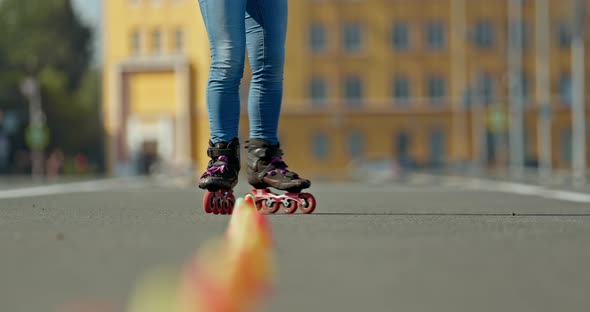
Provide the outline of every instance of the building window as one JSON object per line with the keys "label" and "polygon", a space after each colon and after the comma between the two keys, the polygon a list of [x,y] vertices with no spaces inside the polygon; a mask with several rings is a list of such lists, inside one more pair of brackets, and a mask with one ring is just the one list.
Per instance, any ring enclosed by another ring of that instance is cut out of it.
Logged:
{"label": "building window", "polygon": [[174,48],[176,53],[182,53],[184,50],[184,44],[185,46],[184,39],[184,34],[183,30],[179,29],[177,29],[174,34]]}
{"label": "building window", "polygon": [[408,50],[410,45],[409,41],[409,28],[407,24],[403,22],[399,22],[394,24],[392,28],[392,37],[391,39],[393,48],[397,50]]}
{"label": "building window", "polygon": [[531,31],[529,26],[527,22],[526,24],[526,21],[523,21],[521,27],[521,36],[522,48],[525,49],[529,47],[529,44],[531,35]]}
{"label": "building window", "polygon": [[309,90],[309,94],[313,105],[317,107],[324,107],[327,94],[327,88],[325,79],[315,77],[310,80]]}
{"label": "building window", "polygon": [[472,95],[479,101],[483,101],[483,104],[488,105],[492,104],[495,100],[495,82],[494,77],[488,73],[484,73],[480,75],[477,83],[476,94]]}
{"label": "building window", "polygon": [[426,25],[426,41],[428,49],[438,50],[444,48],[445,44],[445,35],[444,26],[442,22],[431,22]]}
{"label": "building window", "polygon": [[363,156],[364,150],[364,136],[362,132],[358,131],[355,131],[348,134],[348,152],[351,158],[356,159],[360,158]]}
{"label": "building window", "polygon": [[346,23],[343,27],[343,42],[345,51],[352,53],[359,52],[362,48],[362,37],[363,33],[361,25],[357,23]]}
{"label": "building window", "polygon": [[472,86],[468,86],[462,93],[462,103],[465,108],[471,107],[473,105],[474,95],[473,87]]}
{"label": "building window", "polygon": [[[520,43],[523,49],[527,48],[528,43],[529,31],[528,26],[525,21],[521,21],[520,23],[516,21],[512,21],[510,25],[510,30],[512,33],[510,38],[509,36],[509,40],[516,40],[515,44],[516,43]],[[518,32],[520,29],[520,38]]]}
{"label": "building window", "polygon": [[141,34],[139,30],[135,30],[131,33],[130,38],[130,43],[131,55],[135,56],[139,56],[141,53]]}
{"label": "building window", "polygon": [[439,167],[444,165],[445,153],[445,134],[443,130],[439,129],[434,129],[430,131],[430,159],[432,167]]}
{"label": "building window", "polygon": [[345,79],[344,84],[344,97],[349,106],[360,106],[360,103],[363,96],[363,86],[361,78],[357,76],[350,76]]}
{"label": "building window", "polygon": [[476,23],[474,31],[474,36],[473,40],[478,47],[484,49],[488,49],[492,47],[494,43],[494,28],[493,24],[489,21],[480,21]]}
{"label": "building window", "polygon": [[529,151],[531,151],[531,144],[532,138],[530,134],[530,130],[525,127],[524,126],[523,133],[523,148],[524,154],[523,152],[522,159],[523,163],[525,163],[533,159],[533,157]]}
{"label": "building window", "polygon": [[313,135],[312,139],[312,143],[313,153],[314,157],[319,160],[325,160],[328,158],[329,154],[328,138],[325,134],[321,132],[318,132]]}
{"label": "building window", "polygon": [[326,48],[326,31],[323,25],[315,23],[310,26],[309,32],[309,45],[312,52],[316,53],[324,51]]}
{"label": "building window", "polygon": [[562,73],[560,77],[559,84],[559,94],[561,102],[568,105],[571,104],[572,100],[572,84],[571,77],[569,73]]}
{"label": "building window", "polygon": [[433,104],[439,104],[445,100],[446,94],[446,85],[444,77],[435,75],[428,78],[427,83],[427,87],[428,97],[429,101]]}
{"label": "building window", "polygon": [[571,45],[572,37],[572,33],[570,28],[567,24],[563,23],[558,27],[558,44],[560,48],[569,48]]}
{"label": "building window", "polygon": [[392,92],[395,103],[405,105],[409,103],[411,90],[410,87],[410,81],[407,77],[403,76],[398,77],[394,78]]}
{"label": "building window", "polygon": [[561,149],[561,159],[564,164],[567,165],[571,164],[572,160],[572,130],[569,128],[563,128],[560,135]]}
{"label": "building window", "polygon": [[151,51],[153,55],[161,55],[162,51],[162,35],[161,31],[157,30],[152,31],[151,46]]}
{"label": "building window", "polygon": [[525,73],[522,73],[521,78],[521,94],[525,105],[526,105],[529,99],[530,91],[530,81],[528,77]]}

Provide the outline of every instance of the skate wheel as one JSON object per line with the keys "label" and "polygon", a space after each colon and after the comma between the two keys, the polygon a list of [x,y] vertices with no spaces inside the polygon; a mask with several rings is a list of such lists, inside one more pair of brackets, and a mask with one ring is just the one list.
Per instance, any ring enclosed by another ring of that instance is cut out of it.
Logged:
{"label": "skate wheel", "polygon": [[221,215],[224,215],[228,213],[228,205],[227,200],[224,195],[224,197],[221,197],[219,203],[219,210]]}
{"label": "skate wheel", "polygon": [[215,193],[211,192],[206,192],[203,198],[203,203],[204,211],[208,214],[212,213],[213,209],[212,209],[214,205],[213,201],[215,197]]}
{"label": "skate wheel", "polygon": [[266,200],[264,199],[260,201],[262,204],[262,211],[266,213],[273,214],[275,214],[280,208],[280,203],[272,200]]}
{"label": "skate wheel", "polygon": [[213,200],[214,204],[213,208],[212,210],[213,214],[217,215],[221,213],[223,204],[222,206],[223,199],[216,193],[215,199]]}
{"label": "skate wheel", "polygon": [[256,202],[256,207],[259,212],[263,211],[263,205],[264,205],[262,200],[260,200]]}
{"label": "skate wheel", "polygon": [[204,209],[206,213],[220,214],[224,215],[233,213],[233,209],[235,202],[235,197],[231,190],[226,191],[224,190],[214,192],[210,191],[206,192],[203,199],[203,203]]}
{"label": "skate wheel", "polygon": [[314,196],[312,194],[308,193],[303,193],[299,194],[299,197],[302,201],[299,206],[300,211],[304,214],[310,214],[315,210],[316,206],[316,200]]}
{"label": "skate wheel", "polygon": [[235,202],[235,196],[232,194],[228,194],[227,197],[224,202],[225,204],[225,208],[226,214],[230,215],[233,213],[233,209]]}
{"label": "skate wheel", "polygon": [[289,199],[287,199],[288,204],[289,202],[288,206],[284,205],[284,204],[282,205],[286,214],[293,214],[297,211],[298,207],[298,203],[296,201]]}

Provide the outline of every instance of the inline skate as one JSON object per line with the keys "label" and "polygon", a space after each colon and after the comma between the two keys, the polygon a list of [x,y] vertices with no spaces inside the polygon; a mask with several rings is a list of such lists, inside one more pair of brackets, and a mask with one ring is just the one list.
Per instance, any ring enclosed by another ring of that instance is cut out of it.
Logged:
{"label": "inline skate", "polygon": [[208,164],[207,170],[202,175],[199,182],[199,188],[208,190],[204,195],[203,202],[205,213],[222,214],[232,214],[235,201],[233,192],[233,188],[237,185],[240,168],[240,146],[238,137],[228,142],[222,142],[214,144],[210,141],[207,154],[211,159]]}
{"label": "inline skate", "polygon": [[[273,145],[264,140],[258,139],[252,139],[245,142],[245,148],[247,152],[247,169],[248,183],[255,188],[246,196],[252,196],[258,210],[265,213],[273,214],[277,212],[282,208],[286,214],[293,214],[299,209],[300,213],[311,214],[315,209],[316,205],[316,201],[313,195],[309,193],[301,193],[302,190],[310,187],[311,183],[309,180],[301,178],[297,173],[287,170],[287,164],[282,160],[283,153],[279,144]],[[268,188],[274,188],[281,191],[285,191],[285,194],[280,194],[274,193]]]}

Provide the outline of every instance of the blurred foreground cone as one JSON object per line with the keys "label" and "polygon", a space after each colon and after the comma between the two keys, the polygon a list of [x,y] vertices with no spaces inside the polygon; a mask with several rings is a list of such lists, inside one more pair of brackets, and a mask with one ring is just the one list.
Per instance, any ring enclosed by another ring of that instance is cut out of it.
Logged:
{"label": "blurred foreground cone", "polygon": [[122,312],[122,310],[117,308],[112,305],[107,303],[81,302],[74,302],[58,307],[57,312]]}
{"label": "blurred foreground cone", "polygon": [[226,235],[227,242],[237,265],[244,271],[241,276],[248,280],[248,286],[263,292],[270,290],[275,273],[273,254],[272,236],[267,216],[258,212],[251,196],[246,196],[244,199],[240,199],[236,204],[235,213],[232,217]]}
{"label": "blurred foreground cone", "polygon": [[132,293],[128,307],[127,312],[183,312],[178,303],[178,295],[179,285],[178,272],[166,269],[158,269],[149,272],[142,277],[133,293]]}
{"label": "blurred foreground cone", "polygon": [[269,225],[265,215],[258,213],[251,198],[237,199],[226,235],[225,240],[210,241],[198,253],[196,257],[187,267],[183,275],[181,297],[183,312],[246,312],[255,311],[270,289],[273,280],[274,266],[272,250],[272,239]]}

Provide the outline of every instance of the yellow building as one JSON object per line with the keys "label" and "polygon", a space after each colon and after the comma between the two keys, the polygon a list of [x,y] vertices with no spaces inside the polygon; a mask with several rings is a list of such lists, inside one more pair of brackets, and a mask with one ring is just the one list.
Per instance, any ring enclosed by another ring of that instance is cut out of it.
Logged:
{"label": "yellow building", "polygon": [[[471,113],[465,100],[468,88],[477,95],[469,103],[505,106],[507,101],[507,1],[429,0],[304,1],[293,0],[289,2],[289,25],[285,74],[285,93],[279,134],[288,162],[293,169],[309,177],[345,177],[353,159],[394,157],[402,162],[419,166],[436,166],[463,162],[482,157],[480,132],[473,145],[473,124],[481,124],[485,117]],[[105,126],[109,135],[109,168],[113,172],[131,164],[145,142],[157,142],[159,155],[169,163],[179,165],[196,164],[199,173],[207,163],[205,150],[209,136],[205,97],[209,63],[209,46],[196,0],[104,0],[104,106]],[[555,166],[568,166],[569,109],[566,104],[570,61],[566,23],[571,20],[571,10],[559,1],[551,1],[551,92],[554,96],[553,153]],[[527,158],[536,159],[536,134],[534,1],[525,1],[523,11],[525,26],[523,65],[527,99]],[[246,100],[243,96],[241,138],[247,138]],[[246,71],[243,95],[247,92],[248,75]]]}

